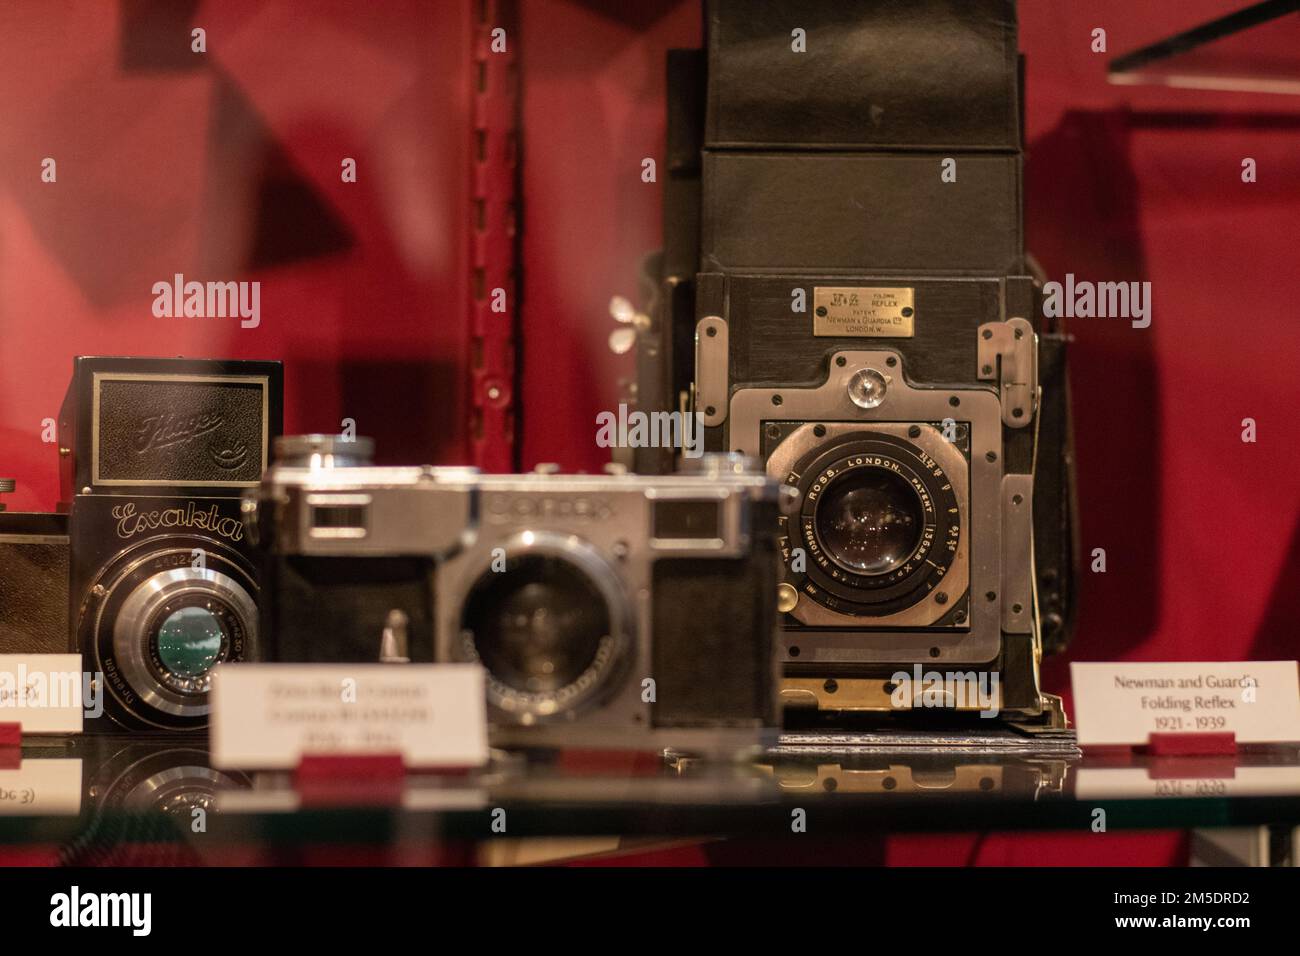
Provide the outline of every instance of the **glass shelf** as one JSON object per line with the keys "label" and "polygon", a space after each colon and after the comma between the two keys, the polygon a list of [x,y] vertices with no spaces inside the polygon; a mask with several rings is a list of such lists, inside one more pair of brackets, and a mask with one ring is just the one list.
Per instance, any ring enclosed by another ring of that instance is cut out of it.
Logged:
{"label": "glass shelf", "polygon": [[1288,746],[1221,757],[1156,758],[1129,753],[1082,757],[1069,739],[1030,740],[995,734],[938,739],[925,735],[879,737],[790,735],[753,762],[730,764],[644,754],[498,754],[486,770],[454,774],[412,774],[393,780],[354,779],[296,786],[293,773],[237,773],[212,769],[203,741],[90,737],[46,741],[11,752],[0,771],[0,856],[36,847],[64,862],[103,862],[117,855],[220,864],[255,857],[263,862],[317,846],[390,847],[471,844],[500,837],[494,825],[504,811],[509,837],[646,837],[779,836],[789,833],[794,810],[802,810],[821,834],[1011,830],[1088,829],[1103,808],[1108,830],[1300,824],[1300,749]]}

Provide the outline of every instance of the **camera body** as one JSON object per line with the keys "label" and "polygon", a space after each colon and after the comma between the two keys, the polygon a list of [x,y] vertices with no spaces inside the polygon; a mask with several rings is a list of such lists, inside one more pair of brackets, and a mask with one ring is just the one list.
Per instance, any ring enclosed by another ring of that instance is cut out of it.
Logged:
{"label": "camera body", "polygon": [[262,568],[264,659],[300,662],[428,661],[480,663],[486,670],[492,740],[504,745],[726,750],[759,742],[778,724],[774,649],[777,485],[734,456],[704,456],[696,473],[651,478],[631,475],[485,475],[462,468],[372,467],[365,463],[367,449],[326,435],[283,440],[263,486],[246,501],[248,520],[266,554]]}
{"label": "camera body", "polygon": [[0,515],[0,562],[16,572],[22,595],[4,592],[4,619],[22,617],[26,626],[3,629],[3,650],[20,653],[81,652],[85,670],[102,675],[103,717],[86,721],[87,731],[187,732],[206,727],[211,665],[250,656],[256,641],[258,588],[241,518],[240,495],[259,482],[282,418],[282,368],[277,362],[136,358],[78,357],[58,421],[64,513],[45,515]]}
{"label": "camera body", "polygon": [[[670,53],[664,250],[648,271],[654,287],[638,345],[638,395],[643,409],[687,406],[703,417],[706,449],[758,456],[770,477],[785,484],[779,538],[784,568],[778,592],[785,705],[836,719],[848,714],[896,714],[935,704],[945,711],[989,712],[1036,729],[1064,726],[1060,703],[1038,687],[1039,658],[1067,643],[1073,620],[1074,542],[1073,459],[1063,330],[1038,319],[1040,291],[1023,251],[1021,97],[1014,0],[887,0],[867,5],[808,0],[793,17],[788,3],[707,0],[704,50]],[[920,677],[934,673],[987,679],[994,700],[922,699]],[[661,452],[644,452],[635,465],[646,472],[667,467]],[[802,51],[791,46],[793,25],[808,39]]]}

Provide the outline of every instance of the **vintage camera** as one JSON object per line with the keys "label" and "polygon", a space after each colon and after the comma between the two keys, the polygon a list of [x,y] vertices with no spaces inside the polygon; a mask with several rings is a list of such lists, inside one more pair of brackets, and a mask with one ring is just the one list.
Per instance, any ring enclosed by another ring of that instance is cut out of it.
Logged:
{"label": "vintage camera", "polygon": [[275,466],[245,503],[248,524],[264,551],[261,650],[266,660],[300,662],[430,661],[480,663],[486,670],[493,741],[502,744],[641,748],[648,745],[710,750],[752,744],[777,723],[774,590],[778,566],[775,545],[778,486],[737,455],[703,456],[692,473],[654,478],[628,475],[486,475],[460,468],[372,467],[369,441],[304,435],[277,441]]}
{"label": "vintage camera", "polygon": [[271,441],[282,428],[282,369],[278,362],[79,357],[58,419],[63,500],[70,504],[66,515],[0,515],[0,561],[4,562],[2,649],[17,652],[80,651],[86,671],[102,673],[105,718],[88,722],[87,730],[191,731],[206,726],[211,665],[250,656],[256,643],[258,590],[240,513],[240,495],[261,480]]}
{"label": "vintage camera", "polygon": [[[704,418],[706,449],[756,455],[787,490],[778,526],[784,570],[777,597],[782,617],[783,698],[789,707],[834,713],[894,713],[921,704],[895,676],[964,673],[996,685],[996,707],[947,695],[949,709],[989,712],[1039,729],[1064,726],[1058,700],[1039,691],[1040,654],[1065,646],[1073,618],[1073,462],[1065,372],[1066,335],[1039,321],[1039,288],[1023,253],[1021,105],[1014,4],[1008,0],[848,3],[711,0],[706,5],[706,50],[671,53],[664,251],[638,349],[638,396],[643,408],[674,408],[684,402]],[[636,463],[639,471],[663,468],[661,452],[646,451]],[[806,51],[791,51],[794,26],[809,38]]]}

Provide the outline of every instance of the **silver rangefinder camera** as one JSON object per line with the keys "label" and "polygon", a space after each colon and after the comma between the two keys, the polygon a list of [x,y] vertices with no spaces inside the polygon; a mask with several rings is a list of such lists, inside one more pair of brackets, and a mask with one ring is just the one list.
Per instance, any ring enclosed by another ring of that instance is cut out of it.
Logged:
{"label": "silver rangefinder camera", "polygon": [[485,667],[493,742],[500,745],[725,751],[763,743],[779,722],[774,601],[779,568],[776,540],[779,486],[740,455],[708,455],[692,463],[694,472],[666,476],[525,474],[489,476],[467,468],[373,466],[369,440],[315,435],[279,438],[274,466],[243,504],[246,525],[261,554],[263,660],[291,662],[473,662]]}

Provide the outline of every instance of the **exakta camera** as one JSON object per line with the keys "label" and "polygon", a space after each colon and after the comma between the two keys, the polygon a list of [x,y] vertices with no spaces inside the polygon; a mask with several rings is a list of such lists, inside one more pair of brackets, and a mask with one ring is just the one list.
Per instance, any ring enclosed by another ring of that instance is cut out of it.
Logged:
{"label": "exakta camera", "polygon": [[63,506],[57,515],[0,514],[0,577],[20,582],[23,595],[4,590],[0,650],[11,652],[81,652],[85,671],[101,675],[105,718],[87,721],[87,730],[191,731],[206,727],[211,669],[216,662],[251,657],[257,638],[257,585],[240,514],[240,495],[260,481],[272,439],[280,433],[282,410],[282,367],[278,362],[78,357],[58,422]]}

